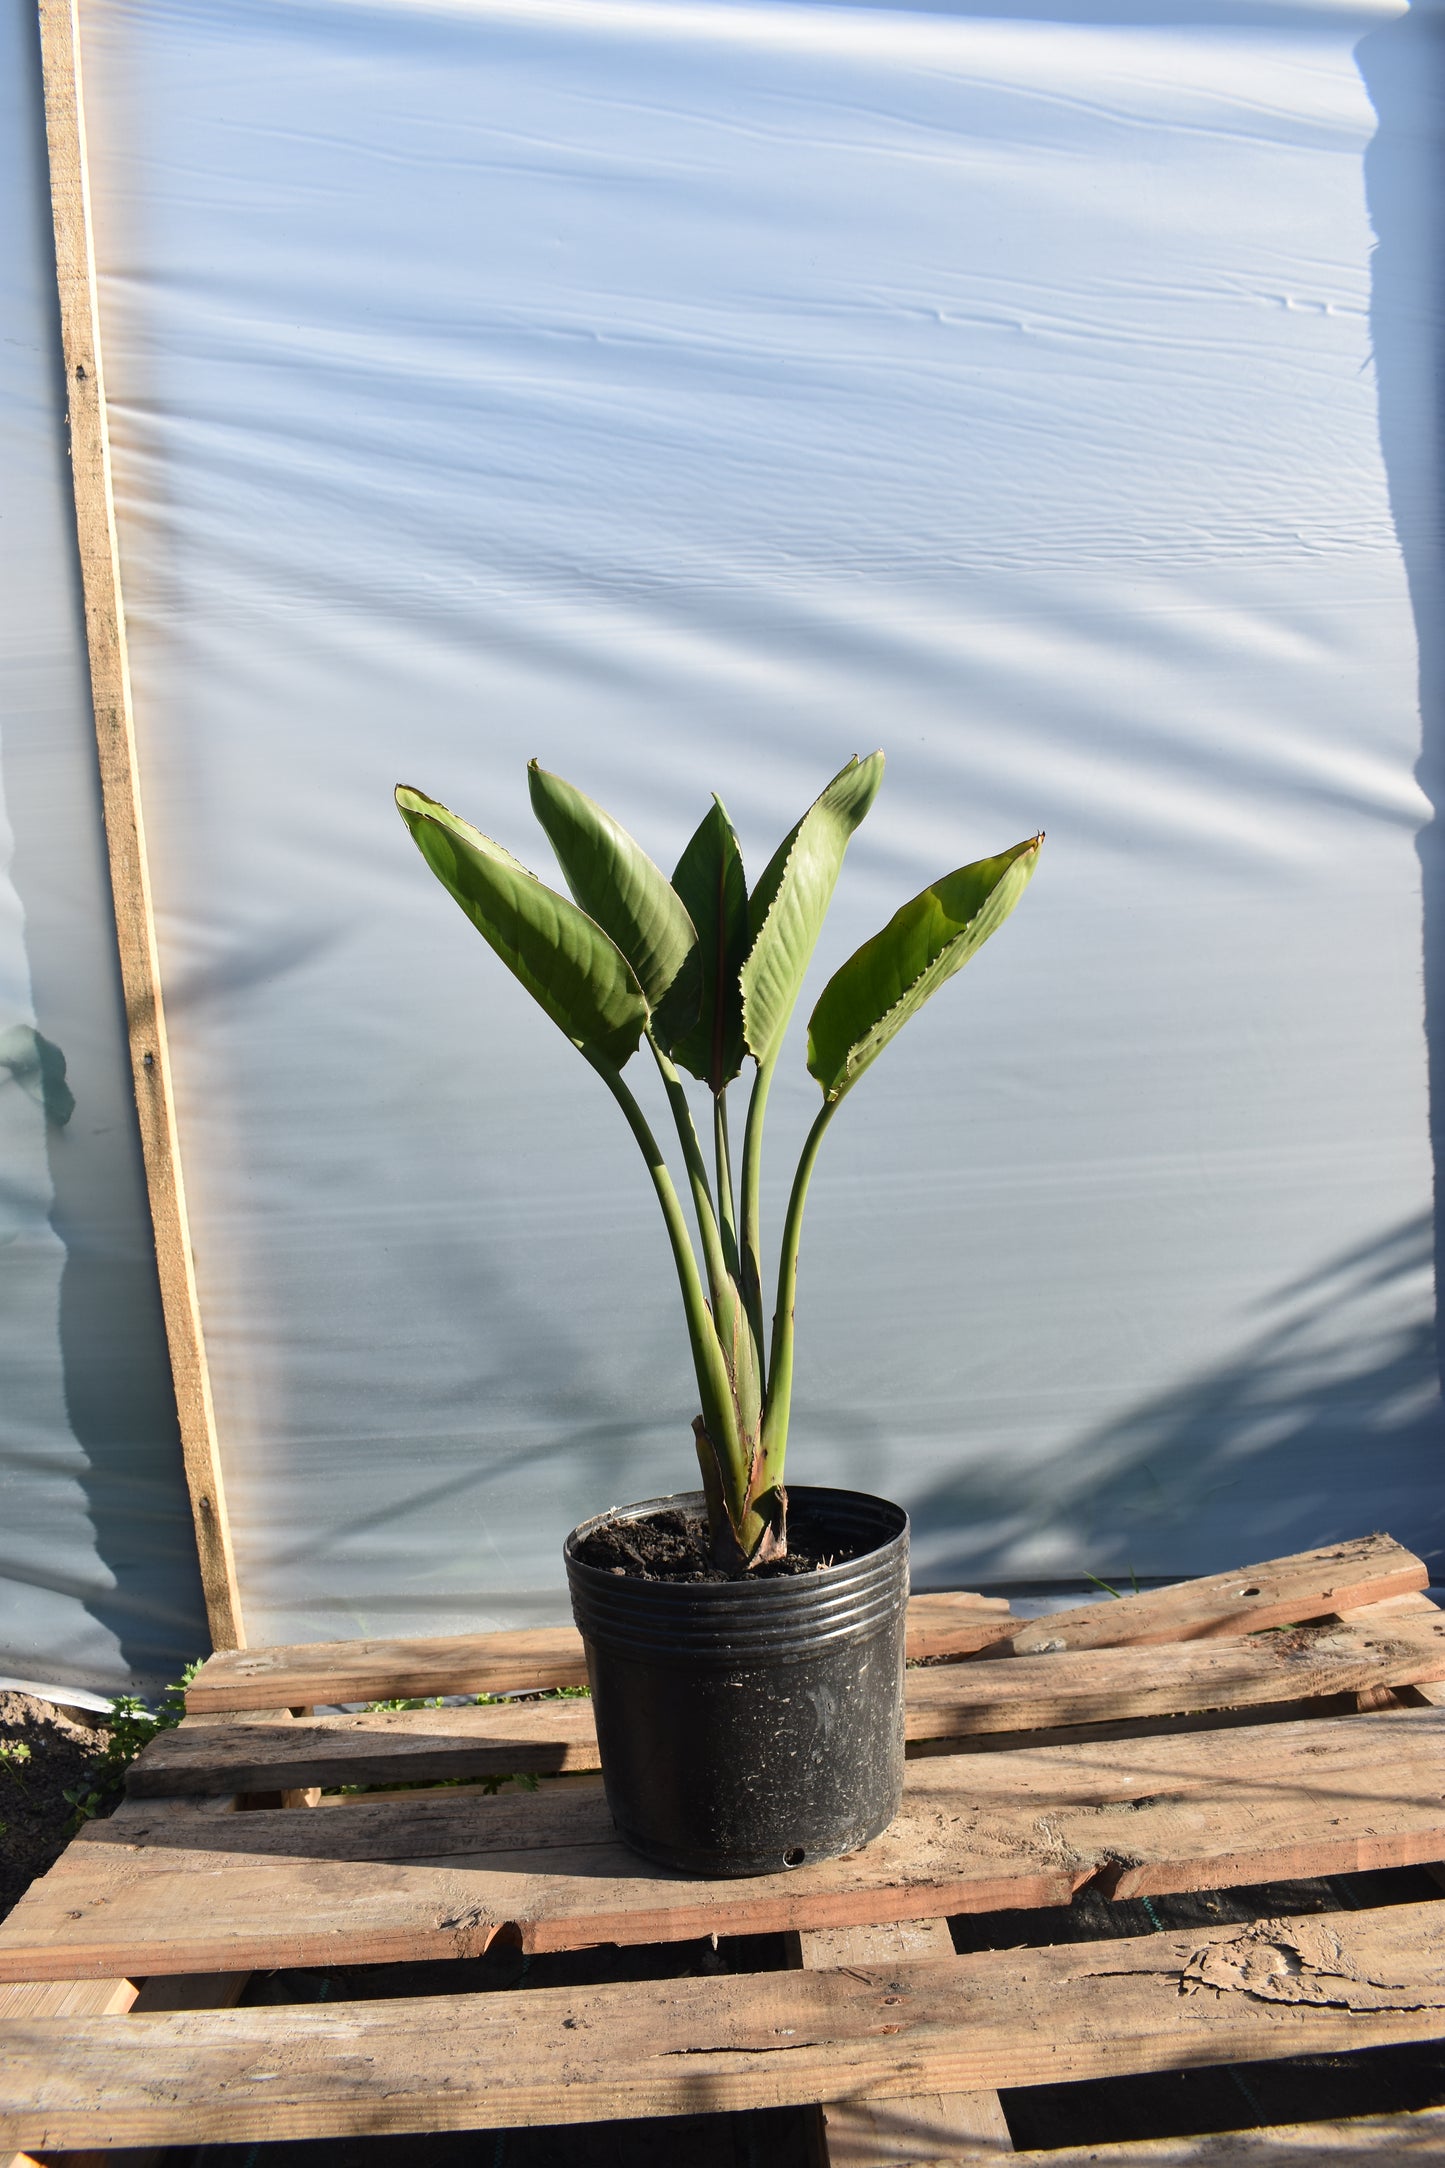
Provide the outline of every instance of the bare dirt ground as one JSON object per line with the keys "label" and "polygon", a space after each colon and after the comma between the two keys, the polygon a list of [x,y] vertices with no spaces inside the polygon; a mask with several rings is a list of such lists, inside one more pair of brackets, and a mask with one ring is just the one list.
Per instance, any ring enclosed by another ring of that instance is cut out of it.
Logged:
{"label": "bare dirt ground", "polygon": [[32,1880],[47,1871],[67,1842],[76,1811],[66,1789],[89,1794],[95,1787],[97,1764],[110,1734],[99,1717],[93,1724],[71,1718],[48,1703],[23,1694],[0,1690],[0,1918],[7,1914]]}

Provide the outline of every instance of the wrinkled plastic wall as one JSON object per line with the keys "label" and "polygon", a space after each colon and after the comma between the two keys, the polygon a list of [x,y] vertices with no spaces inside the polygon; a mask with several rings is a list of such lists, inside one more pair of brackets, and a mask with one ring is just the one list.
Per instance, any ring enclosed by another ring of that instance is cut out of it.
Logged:
{"label": "wrinkled plastic wall", "polygon": [[100,808],[69,479],[35,10],[8,0],[0,9],[0,663],[0,1677],[83,1697],[157,1682],[208,1645],[165,1348],[128,1067]]}
{"label": "wrinkled plastic wall", "polygon": [[1440,306],[1432,197],[1442,120],[1438,14],[1392,7],[695,5],[683,0],[381,5],[88,0],[84,15],[109,385],[151,843],[197,1254],[247,1623],[258,1641],[559,1617],[560,1538],[589,1509],[692,1482],[687,1350],[654,1199],[616,1107],[426,874],[389,804],[398,777],[444,798],[548,875],[523,776],[533,753],[601,798],[669,867],[716,788],[736,819],[751,872],[849,752],[887,748],[885,792],[854,845],[772,1105],[773,1224],[813,1102],[800,1025],[825,973],[932,875],[1045,827],[1043,866],[1016,919],[871,1072],[830,1132],[809,1204],[791,1473],[890,1492],[914,1513],[919,1581],[1192,1573],[1382,1525],[1427,1551],[1441,1539],[1420,839],[1437,713],[1415,639],[1441,604],[1430,482]]}

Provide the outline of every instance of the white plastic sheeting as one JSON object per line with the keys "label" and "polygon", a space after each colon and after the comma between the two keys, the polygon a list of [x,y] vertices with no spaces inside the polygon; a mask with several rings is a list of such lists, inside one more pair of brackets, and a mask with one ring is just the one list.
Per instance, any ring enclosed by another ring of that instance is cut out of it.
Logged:
{"label": "white plastic sheeting", "polygon": [[[887,748],[885,792],[852,848],[814,982],[933,874],[1046,827],[1045,862],[1015,921],[871,1073],[830,1133],[808,1213],[791,1474],[887,1491],[914,1512],[919,1581],[1194,1572],[1383,1524],[1428,1551],[1441,1541],[1418,833],[1426,821],[1412,606],[1438,611],[1440,585],[1411,493],[1427,463],[1439,304],[1427,198],[1442,121],[1435,16],[1383,6],[876,6],[459,0],[456,5],[87,0],[84,21],[108,370],[148,813],[200,1278],[247,1625],[257,1641],[559,1617],[561,1536],[588,1509],[692,1482],[687,1351],[655,1203],[617,1109],[428,877],[389,805],[398,777],[446,799],[548,874],[522,774],[533,752],[602,799],[669,866],[717,787],[758,872],[777,838],[850,751]],[[813,1100],[800,1044],[807,993],[770,1121],[773,1222]]]}
{"label": "white plastic sheeting", "polygon": [[0,676],[0,1675],[80,1696],[173,1675],[176,1661],[207,1646],[163,1337],[125,1049],[96,774],[67,463],[34,10],[10,3],[0,10]]}

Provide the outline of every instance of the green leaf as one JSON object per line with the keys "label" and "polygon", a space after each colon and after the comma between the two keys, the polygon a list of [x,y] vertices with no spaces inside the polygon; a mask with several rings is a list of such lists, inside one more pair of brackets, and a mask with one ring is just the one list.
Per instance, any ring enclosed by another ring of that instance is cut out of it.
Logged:
{"label": "green leaf", "polygon": [[860,763],[855,756],[835,777],[780,846],[759,881],[750,901],[751,949],[742,971],[745,1046],[762,1065],[778,1050],[829,907],[848,842],[875,799],[883,775],[883,753],[875,752]]}
{"label": "green leaf", "polygon": [[1039,834],[998,857],[983,860],[949,874],[904,905],[885,928],[863,945],[838,971],[823,990],[809,1023],[808,1067],[829,1102],[841,1098],[931,995],[964,965],[1011,913],[1033,874],[1043,837]]}
{"label": "green leaf", "polygon": [[673,875],[673,885],[697,930],[700,998],[696,1017],[679,1031],[668,1013],[672,1057],[717,1093],[739,1073],[744,1053],[741,971],[749,946],[748,895],[739,844],[721,800],[714,796],[713,805],[687,845]]}
{"label": "green leaf", "polygon": [[651,1010],[656,1011],[664,996],[676,986],[673,1006],[679,1028],[685,1028],[697,1014],[697,933],[681,899],[656,864],[603,808],[558,776],[546,772],[535,759],[529,763],[528,780],[533,809],[551,841],[571,893],[584,912],[608,934],[629,963]]}
{"label": "green leaf", "polygon": [[429,866],[498,955],[573,1043],[620,1068],[637,1048],[647,1016],[646,1002],[629,964],[603,930],[577,906],[544,885],[502,847],[420,792],[400,785],[395,794],[399,811]]}

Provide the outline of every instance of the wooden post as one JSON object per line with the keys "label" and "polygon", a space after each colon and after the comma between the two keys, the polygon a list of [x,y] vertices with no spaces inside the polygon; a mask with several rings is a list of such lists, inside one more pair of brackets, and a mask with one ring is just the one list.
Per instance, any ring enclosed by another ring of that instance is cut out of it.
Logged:
{"label": "wooden post", "polygon": [[50,175],[79,550],[98,752],[128,1035],[164,1314],[208,1620],[216,1650],[245,1646],[186,1212],[140,798],[108,441],[85,140],[77,0],[39,0]]}
{"label": "wooden post", "polygon": [[[914,2168],[920,2162],[1010,2155],[1015,2151],[997,2091],[987,2090],[833,2102],[819,2108],[811,2140],[812,2168]],[[802,1930],[791,1936],[794,1963],[811,1971],[887,1964],[931,1956],[953,1957],[952,1937],[945,1919],[932,1918],[881,1926],[830,1930]]]}

